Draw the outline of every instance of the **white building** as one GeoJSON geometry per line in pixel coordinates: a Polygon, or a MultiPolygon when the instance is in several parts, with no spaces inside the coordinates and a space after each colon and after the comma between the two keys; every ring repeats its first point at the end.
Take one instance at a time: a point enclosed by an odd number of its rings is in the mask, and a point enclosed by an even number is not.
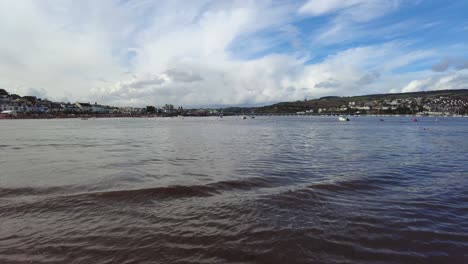
{"type": "Polygon", "coordinates": [[[16,105],[18,104],[11,103],[7,102],[9,103],[0,103],[0,111],[20,111],[20,106],[16,105]]]}
{"type": "Polygon", "coordinates": [[[15,117],[17,116],[17,112],[14,110],[4,110],[6,111],[1,111],[0,114],[0,116],[8,117],[9,116],[15,116],[15,117]]]}
{"type": "Polygon", "coordinates": [[[89,103],[81,103],[77,102],[76,104],[75,102],[75,105],[80,111],[87,112],[93,111],[93,106],[89,103]]]}
{"type": "Polygon", "coordinates": [[[96,102],[93,106],[92,104],[92,111],[96,113],[105,113],[109,112],[104,106],[100,105],[99,106],[96,102]]]}
{"type": "Polygon", "coordinates": [[[372,109],[368,106],[357,106],[359,107],[355,107],[355,109],[362,110],[368,110],[372,109]]]}

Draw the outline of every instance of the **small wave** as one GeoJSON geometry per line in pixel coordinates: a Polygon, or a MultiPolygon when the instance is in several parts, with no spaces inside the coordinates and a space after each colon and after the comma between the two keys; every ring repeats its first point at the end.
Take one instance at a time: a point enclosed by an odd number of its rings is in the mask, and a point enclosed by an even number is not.
{"type": "Polygon", "coordinates": [[[120,199],[129,199],[133,200],[141,198],[164,198],[169,197],[173,198],[190,197],[198,197],[209,196],[213,194],[216,190],[207,186],[181,186],[177,185],[177,186],[162,187],[158,187],[141,189],[119,190],[112,191],[92,192],[93,193],[80,194],[80,196],[86,196],[99,198],[120,199]]]}
{"type": "Polygon", "coordinates": [[[61,197],[65,196],[70,198],[78,196],[83,197],[91,197],[117,199],[130,199],[128,200],[151,198],[172,198],[195,197],[204,197],[222,193],[224,191],[247,190],[258,188],[272,187],[272,183],[267,179],[255,177],[249,178],[216,182],[203,185],[195,185],[187,186],[179,185],[159,187],[136,189],[113,190],[82,192],[83,188],[65,186],[61,187],[52,187],[44,188],[32,187],[10,188],[0,188],[0,198],[27,196],[36,196],[57,195],[61,197]]]}
{"type": "Polygon", "coordinates": [[[325,199],[332,196],[337,193],[361,192],[365,191],[373,194],[377,191],[383,189],[386,181],[382,180],[367,180],[361,179],[359,180],[346,180],[334,182],[318,183],[289,190],[281,193],[274,196],[272,200],[275,203],[284,204],[289,207],[293,207],[297,205],[303,206],[305,200],[309,206],[319,206],[323,204],[325,199]]]}
{"type": "Polygon", "coordinates": [[[173,198],[196,197],[206,197],[222,193],[223,191],[248,190],[258,188],[264,188],[272,186],[271,182],[266,179],[256,177],[250,178],[226,181],[221,181],[204,185],[194,185],[188,186],[178,185],[163,187],[157,187],[140,189],[116,190],[98,192],[94,192],[83,194],[78,194],[81,196],[90,196],[98,198],[123,199],[134,200],[152,198],[173,198]]]}
{"type": "Polygon", "coordinates": [[[89,148],[96,147],[96,144],[75,143],[74,143],[51,143],[47,144],[30,144],[24,145],[29,148],[44,147],[51,147],[55,148],[64,147],[78,147],[89,148]]]}
{"type": "Polygon", "coordinates": [[[23,187],[19,188],[0,188],[0,197],[14,197],[18,196],[35,195],[46,195],[61,192],[66,190],[66,188],[64,187],[50,187],[46,188],[28,187],[23,187]]]}
{"type": "Polygon", "coordinates": [[[335,192],[358,191],[371,191],[383,189],[383,185],[387,184],[389,183],[383,180],[360,179],[358,180],[348,180],[335,182],[321,183],[310,185],[309,187],[313,189],[323,190],[328,191],[335,192]]]}

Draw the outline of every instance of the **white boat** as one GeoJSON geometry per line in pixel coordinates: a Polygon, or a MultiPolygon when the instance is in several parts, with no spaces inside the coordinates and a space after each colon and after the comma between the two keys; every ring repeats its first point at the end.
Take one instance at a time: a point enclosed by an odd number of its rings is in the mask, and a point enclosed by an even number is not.
{"type": "Polygon", "coordinates": [[[350,121],[350,119],[349,118],[340,116],[339,118],[338,116],[338,120],[341,121],[350,121]]]}
{"type": "Polygon", "coordinates": [[[247,119],[247,117],[245,116],[240,117],[243,119],[247,119]]]}

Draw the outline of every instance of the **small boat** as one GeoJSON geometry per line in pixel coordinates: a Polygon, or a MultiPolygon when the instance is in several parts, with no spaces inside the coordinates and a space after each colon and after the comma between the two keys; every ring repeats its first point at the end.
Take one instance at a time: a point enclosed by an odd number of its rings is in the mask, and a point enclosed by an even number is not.
{"type": "Polygon", "coordinates": [[[256,116],[251,116],[252,119],[256,118],[254,117],[256,116]]]}
{"type": "Polygon", "coordinates": [[[385,120],[383,119],[379,119],[380,122],[381,120],[381,122],[385,120]]]}
{"type": "Polygon", "coordinates": [[[343,122],[347,121],[351,121],[350,120],[349,118],[340,116],[339,118],[338,116],[338,120],[341,121],[345,121],[343,122]]]}
{"type": "Polygon", "coordinates": [[[419,121],[415,118],[414,117],[413,122],[417,122],[419,121]]]}
{"type": "Polygon", "coordinates": [[[247,117],[244,113],[244,110],[242,110],[241,117],[243,119],[247,119],[247,117]]]}

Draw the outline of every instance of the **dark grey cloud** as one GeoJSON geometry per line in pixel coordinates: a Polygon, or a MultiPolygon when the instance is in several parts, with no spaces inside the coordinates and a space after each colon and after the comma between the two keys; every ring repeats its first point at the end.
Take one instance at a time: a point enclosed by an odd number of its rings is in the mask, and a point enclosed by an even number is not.
{"type": "Polygon", "coordinates": [[[286,90],[288,93],[292,93],[296,92],[296,88],[291,86],[290,86],[286,88],[286,90]]]}
{"type": "Polygon", "coordinates": [[[444,59],[439,62],[435,64],[432,66],[432,70],[436,72],[442,72],[447,70],[448,69],[450,64],[448,59],[444,59]]]}
{"type": "Polygon", "coordinates": [[[34,96],[38,98],[43,98],[41,99],[47,98],[47,93],[45,89],[41,88],[29,88],[25,91],[27,92],[23,95],[34,96]]]}
{"type": "Polygon", "coordinates": [[[98,80],[97,81],[104,83],[112,83],[112,81],[110,81],[104,78],[100,77],[96,79],[98,80]]]}
{"type": "Polygon", "coordinates": [[[373,82],[379,78],[381,73],[373,71],[375,72],[370,72],[362,76],[357,82],[358,85],[367,85],[373,82]]]}
{"type": "Polygon", "coordinates": [[[437,63],[432,66],[432,70],[436,72],[443,72],[449,69],[449,68],[453,68],[457,70],[468,69],[468,58],[460,57],[449,57],[443,59],[437,63]]]}
{"type": "Polygon", "coordinates": [[[199,75],[175,69],[169,69],[163,73],[167,76],[155,74],[149,76],[139,77],[133,73],[132,76],[134,80],[128,83],[122,85],[122,88],[129,89],[138,89],[150,87],[155,86],[160,86],[164,84],[168,81],[167,77],[172,81],[176,83],[189,83],[203,80],[199,75]]]}
{"type": "Polygon", "coordinates": [[[163,84],[165,81],[165,80],[158,76],[155,76],[155,77],[147,79],[137,80],[127,84],[123,85],[124,88],[132,88],[136,89],[143,88],[149,86],[155,86],[163,84]]]}
{"type": "Polygon", "coordinates": [[[333,79],[331,79],[329,80],[320,82],[314,85],[315,88],[335,88],[341,85],[340,84],[340,83],[333,79]]]}
{"type": "Polygon", "coordinates": [[[466,59],[466,60],[455,66],[457,70],[468,69],[468,59],[466,59]]]}
{"type": "Polygon", "coordinates": [[[203,79],[202,77],[197,74],[186,72],[174,69],[170,69],[165,72],[166,75],[174,81],[177,82],[191,82],[202,81],[203,79]]]}

